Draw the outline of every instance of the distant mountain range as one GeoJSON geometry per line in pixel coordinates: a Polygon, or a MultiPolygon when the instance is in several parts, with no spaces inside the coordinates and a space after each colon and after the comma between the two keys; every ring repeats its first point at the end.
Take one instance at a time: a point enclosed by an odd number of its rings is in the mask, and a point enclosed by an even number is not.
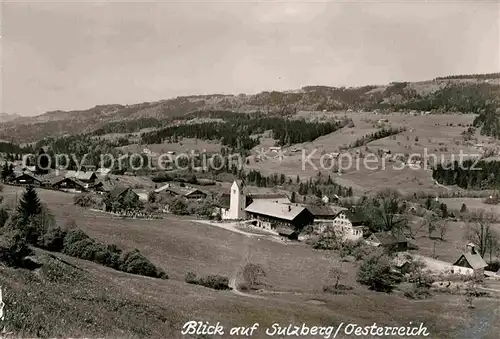
{"type": "Polygon", "coordinates": [[[1,113],[0,118],[0,139],[14,140],[18,142],[32,142],[46,137],[94,131],[100,129],[108,130],[110,126],[122,125],[146,127],[155,127],[169,119],[183,116],[196,111],[228,111],[246,113],[258,111],[266,113],[293,113],[299,111],[368,110],[386,110],[390,111],[411,110],[445,112],[451,111],[469,113],[479,113],[484,107],[485,102],[500,102],[500,73],[450,76],[422,82],[396,82],[386,85],[351,87],[307,86],[297,90],[287,91],[266,91],[252,95],[225,95],[221,94],[185,96],[166,100],[129,105],[112,104],[96,106],[87,110],[69,111],[53,111],[34,117],[22,117],[1,113]]]}
{"type": "Polygon", "coordinates": [[[21,116],[16,114],[0,113],[0,123],[3,123],[12,121],[21,117],[21,116]]]}

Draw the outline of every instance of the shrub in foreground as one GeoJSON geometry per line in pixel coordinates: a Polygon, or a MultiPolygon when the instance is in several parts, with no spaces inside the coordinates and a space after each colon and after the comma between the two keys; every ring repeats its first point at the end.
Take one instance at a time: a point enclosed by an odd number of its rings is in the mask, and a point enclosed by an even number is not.
{"type": "Polygon", "coordinates": [[[218,290],[225,290],[230,289],[229,285],[229,281],[228,277],[223,276],[219,275],[209,275],[204,277],[198,278],[195,273],[191,272],[186,274],[185,281],[190,284],[194,284],[218,290]]]}

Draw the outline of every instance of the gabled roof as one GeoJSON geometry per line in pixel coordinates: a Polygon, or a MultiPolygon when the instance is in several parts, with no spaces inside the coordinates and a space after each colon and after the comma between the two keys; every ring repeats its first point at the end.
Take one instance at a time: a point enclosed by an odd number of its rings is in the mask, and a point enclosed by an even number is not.
{"type": "Polygon", "coordinates": [[[15,176],[16,181],[17,180],[22,177],[27,177],[31,178],[36,181],[41,182],[42,182],[42,180],[36,176],[30,173],[28,173],[24,172],[26,173],[21,173],[15,176]]]}
{"type": "Polygon", "coordinates": [[[170,187],[170,184],[166,184],[154,190],[155,193],[159,193],[165,190],[170,187]]]}
{"type": "Polygon", "coordinates": [[[344,209],[344,210],[339,211],[337,215],[344,214],[349,221],[354,225],[355,224],[361,224],[363,221],[357,214],[352,211],[348,209],[344,209]]]}
{"type": "Polygon", "coordinates": [[[457,265],[461,260],[463,257],[468,262],[471,268],[475,270],[484,268],[488,266],[480,254],[463,253],[460,257],[453,265],[457,265]]]}
{"type": "Polygon", "coordinates": [[[67,172],[65,176],[67,178],[75,178],[79,180],[89,180],[93,177],[91,176],[96,176],[95,172],[89,171],[85,172],[81,171],[73,171],[71,170],[67,172]]]}
{"type": "Polygon", "coordinates": [[[113,198],[116,198],[120,196],[128,190],[131,188],[129,187],[120,185],[116,185],[110,192],[110,196],[113,198]]]}
{"type": "Polygon", "coordinates": [[[223,208],[229,209],[230,207],[230,194],[226,193],[221,193],[217,198],[217,206],[223,208]]]}
{"type": "Polygon", "coordinates": [[[378,233],[373,233],[371,237],[373,237],[380,242],[381,245],[389,245],[401,243],[407,243],[408,239],[402,235],[393,235],[392,233],[384,232],[376,232],[378,233]]]}
{"type": "Polygon", "coordinates": [[[54,178],[53,177],[50,181],[50,185],[55,185],[65,180],[69,180],[75,183],[83,188],[85,188],[86,184],[78,180],[78,179],[59,176],[54,178]]]}
{"type": "Polygon", "coordinates": [[[166,185],[154,191],[157,193],[164,191],[168,191],[180,196],[186,196],[186,197],[194,193],[199,192],[205,194],[207,194],[200,190],[193,188],[178,187],[174,187],[166,186],[166,185]]]}
{"type": "Polygon", "coordinates": [[[98,168],[96,171],[97,174],[102,174],[100,175],[108,174],[112,171],[111,170],[110,168],[98,168]]]}
{"type": "Polygon", "coordinates": [[[102,191],[107,192],[111,192],[112,188],[113,190],[113,185],[106,181],[100,181],[96,183],[92,186],[92,187],[96,188],[101,187],[102,191]]]}
{"type": "Polygon", "coordinates": [[[325,205],[320,206],[314,205],[307,205],[306,208],[315,216],[331,216],[333,217],[338,215],[339,211],[335,209],[331,206],[325,205]]]}
{"type": "Polygon", "coordinates": [[[290,221],[294,220],[299,214],[303,212],[307,208],[300,206],[295,206],[287,204],[275,203],[270,203],[266,201],[262,200],[258,200],[251,203],[245,210],[246,212],[258,214],[276,218],[279,219],[290,221]]]}

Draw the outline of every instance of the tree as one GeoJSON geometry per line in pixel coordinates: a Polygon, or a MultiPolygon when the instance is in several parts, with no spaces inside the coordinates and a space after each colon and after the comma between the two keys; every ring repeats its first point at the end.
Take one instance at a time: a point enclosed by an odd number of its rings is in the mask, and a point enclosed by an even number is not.
{"type": "Polygon", "coordinates": [[[49,168],[51,160],[49,155],[45,153],[44,149],[40,148],[37,158],[36,163],[36,172],[39,173],[44,174],[48,173],[49,168]]]}
{"type": "Polygon", "coordinates": [[[180,215],[184,215],[188,214],[187,207],[188,209],[188,207],[185,201],[181,198],[180,199],[176,199],[170,206],[170,210],[173,214],[180,215]]]}
{"type": "Polygon", "coordinates": [[[0,206],[0,228],[1,228],[5,225],[9,218],[9,214],[7,210],[8,209],[2,208],[0,206]]]}
{"type": "Polygon", "coordinates": [[[329,280],[333,281],[333,285],[335,289],[337,289],[341,280],[342,279],[346,276],[345,272],[340,268],[338,267],[334,267],[330,269],[329,274],[328,276],[329,280]]]}
{"type": "Polygon", "coordinates": [[[25,220],[32,216],[39,215],[42,211],[42,206],[36,191],[34,187],[30,185],[26,187],[25,191],[22,196],[18,207],[17,212],[20,217],[25,220]]]}
{"type": "Polygon", "coordinates": [[[254,288],[255,286],[260,284],[260,279],[266,276],[266,274],[264,270],[260,265],[256,264],[249,263],[247,264],[246,264],[243,270],[243,276],[245,281],[249,288],[254,288]]]}
{"type": "Polygon", "coordinates": [[[290,201],[293,203],[297,202],[296,201],[296,196],[295,192],[292,192],[290,201]]]}
{"type": "Polygon", "coordinates": [[[441,241],[445,241],[445,236],[449,228],[448,221],[446,220],[441,220],[443,221],[439,222],[437,227],[439,232],[440,238],[441,241]]]}
{"type": "Polygon", "coordinates": [[[467,205],[466,207],[465,203],[463,203],[460,210],[461,213],[466,213],[468,212],[467,205]]]}
{"type": "Polygon", "coordinates": [[[372,201],[368,203],[368,210],[364,210],[368,220],[372,220],[372,225],[376,231],[402,231],[407,228],[407,220],[403,215],[399,214],[401,201],[401,196],[398,191],[390,189],[385,189],[378,192],[372,201]]]}
{"type": "Polygon", "coordinates": [[[425,220],[427,227],[428,233],[428,237],[430,238],[432,237],[432,233],[436,230],[437,226],[437,217],[433,214],[429,216],[427,216],[426,215],[425,220]]]}
{"type": "Polygon", "coordinates": [[[375,254],[366,259],[360,266],[357,273],[357,280],[360,284],[366,285],[371,289],[377,291],[390,293],[394,289],[395,285],[401,281],[401,276],[394,272],[390,263],[390,258],[386,255],[375,254]]]}
{"type": "Polygon", "coordinates": [[[7,162],[5,162],[2,168],[1,175],[2,180],[5,181],[11,176],[12,176],[14,172],[12,164],[9,165],[7,162]]]}
{"type": "Polygon", "coordinates": [[[491,250],[492,251],[494,250],[499,240],[499,236],[491,226],[494,221],[494,215],[481,210],[481,211],[474,213],[469,214],[466,218],[467,228],[466,238],[473,243],[478,247],[479,254],[484,257],[487,252],[491,250]]]}

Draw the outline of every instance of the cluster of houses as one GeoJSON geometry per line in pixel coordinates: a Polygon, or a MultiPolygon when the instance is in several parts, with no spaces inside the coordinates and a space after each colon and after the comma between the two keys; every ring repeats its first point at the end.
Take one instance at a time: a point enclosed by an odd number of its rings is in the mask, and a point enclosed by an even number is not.
{"type": "MultiPolygon", "coordinates": [[[[232,185],[229,193],[224,193],[216,197],[217,213],[223,221],[247,221],[255,227],[266,230],[290,239],[300,239],[307,236],[302,232],[306,226],[312,226],[313,232],[319,234],[333,230],[341,239],[354,241],[364,239],[368,244],[392,249],[398,252],[403,252],[408,250],[410,246],[409,240],[404,236],[385,232],[374,233],[364,238],[364,222],[351,210],[328,203],[329,199],[323,199],[323,206],[293,203],[285,193],[254,193],[240,180],[235,180],[232,185]]],[[[106,170],[86,171],[68,171],[63,175],[46,178],[35,175],[35,168],[25,167],[19,170],[15,170],[11,182],[15,184],[41,186],[59,190],[75,192],[93,191],[99,193],[108,193],[113,200],[118,201],[129,193],[136,194],[139,200],[148,201],[150,194],[175,198],[182,198],[188,201],[198,201],[207,199],[209,194],[198,189],[167,184],[160,187],[151,192],[138,192],[127,186],[111,184],[106,170]]],[[[467,275],[484,269],[487,265],[483,259],[477,252],[473,244],[469,244],[466,250],[455,263],[445,265],[447,270],[451,273],[467,275]]],[[[400,264],[402,268],[407,264],[407,260],[403,259],[400,264]]]]}
{"type": "MultiPolygon", "coordinates": [[[[365,240],[363,221],[352,211],[346,208],[327,204],[321,206],[292,203],[284,193],[255,194],[250,192],[241,180],[235,180],[232,185],[230,194],[222,194],[218,207],[222,220],[246,220],[256,227],[267,230],[292,239],[300,239],[301,232],[307,225],[312,225],[315,232],[320,234],[328,230],[332,230],[344,240],[358,240],[363,239],[372,246],[388,248],[396,252],[407,252],[410,248],[410,242],[404,235],[385,232],[372,233],[365,240]]],[[[467,244],[467,250],[453,263],[438,262],[436,271],[454,274],[468,275],[483,271],[488,266],[473,244],[467,244]]],[[[409,260],[403,260],[399,265],[402,270],[408,264],[409,260]]]]}
{"type": "Polygon", "coordinates": [[[100,169],[97,171],[89,171],[85,170],[77,171],[67,171],[62,175],[37,175],[35,166],[23,166],[14,169],[14,173],[9,181],[12,184],[41,186],[65,191],[80,192],[88,191],[92,190],[98,192],[110,192],[112,188],[108,181],[109,170],[104,169],[100,169]]]}

